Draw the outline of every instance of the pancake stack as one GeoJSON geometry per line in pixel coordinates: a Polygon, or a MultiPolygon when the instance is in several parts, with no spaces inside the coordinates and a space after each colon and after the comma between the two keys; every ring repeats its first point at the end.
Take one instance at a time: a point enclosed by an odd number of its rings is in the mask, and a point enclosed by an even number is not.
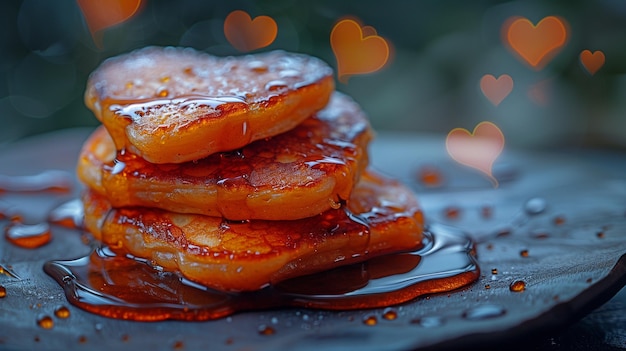
{"type": "Polygon", "coordinates": [[[83,196],[86,229],[110,248],[167,270],[179,272],[183,277],[207,287],[224,291],[252,291],[291,278],[310,274],[388,254],[416,250],[422,243],[423,218],[421,210],[410,189],[369,169],[367,147],[373,135],[365,113],[351,98],[334,90],[333,70],[322,61],[310,56],[280,51],[237,57],[217,57],[184,48],[148,47],[107,60],[90,75],[85,96],[86,104],[102,123],[85,142],[78,163],[78,177],[86,186],[83,196]]]}

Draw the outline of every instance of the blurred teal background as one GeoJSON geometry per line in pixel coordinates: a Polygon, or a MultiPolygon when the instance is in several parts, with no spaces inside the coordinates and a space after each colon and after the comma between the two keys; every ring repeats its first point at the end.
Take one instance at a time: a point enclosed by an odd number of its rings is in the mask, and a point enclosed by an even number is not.
{"type": "Polygon", "coordinates": [[[358,17],[364,25],[372,26],[391,43],[393,53],[387,66],[379,72],[350,78],[346,84],[337,82],[337,89],[352,95],[368,113],[375,129],[409,132],[432,132],[444,135],[457,126],[471,130],[481,121],[492,121],[500,127],[507,139],[507,147],[538,148],[569,146],[626,148],[626,0],[569,1],[330,1],[256,1],[146,0],[140,12],[130,20],[103,31],[103,47],[95,45],[75,0],[0,1],[0,21],[3,25],[0,38],[0,145],[27,136],[63,128],[98,125],[97,119],[84,106],[83,93],[88,75],[106,58],[148,45],[188,46],[217,55],[240,55],[227,41],[223,32],[224,19],[233,10],[244,10],[252,16],[268,15],[278,23],[278,36],[272,45],[256,51],[279,49],[309,53],[337,66],[328,38],[334,24],[345,16],[358,17]],[[569,23],[569,40],[564,49],[542,70],[536,72],[520,61],[502,44],[500,32],[502,25],[510,16],[523,16],[535,23],[549,15],[559,16],[569,23]],[[484,74],[509,74],[514,80],[514,91],[498,106],[493,106],[483,95],[478,84],[484,74]],[[579,53],[585,49],[602,51],[606,57],[605,65],[593,76],[586,72],[579,61],[579,53]],[[533,92],[541,91],[542,100],[532,99],[533,92]]]}

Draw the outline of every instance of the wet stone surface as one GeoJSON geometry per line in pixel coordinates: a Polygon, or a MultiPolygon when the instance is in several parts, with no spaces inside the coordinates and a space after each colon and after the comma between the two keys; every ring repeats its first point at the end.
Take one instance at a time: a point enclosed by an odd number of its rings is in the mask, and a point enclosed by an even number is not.
{"type": "MultiPolygon", "coordinates": [[[[350,311],[328,311],[298,307],[236,313],[231,316],[208,322],[167,322],[143,323],[106,318],[69,305],[61,286],[42,270],[46,261],[77,258],[89,254],[92,244],[70,225],[50,224],[52,239],[41,247],[29,249],[10,244],[3,235],[0,247],[0,284],[4,289],[0,322],[0,349],[74,349],[84,347],[94,350],[151,348],[198,349],[210,342],[213,350],[249,349],[258,350],[292,349],[299,350],[352,348],[362,350],[409,350],[426,348],[449,349],[472,345],[490,348],[505,340],[532,340],[536,332],[569,325],[607,301],[624,286],[626,274],[626,194],[626,167],[618,168],[608,155],[605,168],[598,168],[598,157],[579,156],[575,159],[558,154],[533,155],[509,153],[495,173],[501,185],[495,190],[488,180],[451,162],[439,147],[441,140],[412,136],[383,136],[373,145],[371,159],[375,166],[413,186],[424,208],[429,225],[444,225],[460,228],[474,238],[481,275],[477,283],[453,292],[426,296],[393,307],[350,311]],[[444,181],[437,187],[423,185],[415,172],[423,164],[435,165],[444,181]],[[517,281],[525,282],[523,291],[510,291],[517,281]],[[448,208],[458,208],[456,216],[447,216],[448,208]],[[397,153],[404,148],[414,150],[408,157],[406,152],[397,153]],[[593,173],[585,162],[594,163],[593,173]]],[[[26,140],[0,152],[0,173],[8,175],[33,175],[52,168],[72,174],[79,147],[90,131],[78,130],[26,140]]],[[[51,210],[76,197],[81,188],[76,187],[70,191],[51,194],[3,192],[0,196],[0,211],[7,214],[0,221],[0,230],[5,231],[14,214],[22,214],[24,223],[45,223],[51,210]]],[[[552,339],[557,346],[571,345],[567,339],[604,332],[603,346],[623,345],[625,335],[615,326],[622,322],[612,311],[623,307],[624,293],[552,339]]],[[[539,338],[535,349],[552,349],[539,338]]]]}

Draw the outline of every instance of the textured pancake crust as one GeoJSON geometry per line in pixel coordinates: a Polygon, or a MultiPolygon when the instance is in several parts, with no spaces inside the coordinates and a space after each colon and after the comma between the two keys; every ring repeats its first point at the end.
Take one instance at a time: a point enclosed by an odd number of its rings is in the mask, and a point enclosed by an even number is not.
{"type": "Polygon", "coordinates": [[[145,259],[168,270],[180,271],[184,277],[206,286],[225,291],[241,291],[256,290],[285,279],[317,272],[386,254],[417,249],[422,243],[423,218],[421,210],[411,191],[400,184],[368,171],[357,185],[346,208],[327,211],[317,216],[291,221],[252,221],[234,222],[215,217],[190,214],[180,214],[157,209],[140,207],[112,208],[106,199],[93,191],[86,191],[83,197],[86,227],[97,238],[113,248],[145,259]]]}
{"type": "Polygon", "coordinates": [[[148,47],[107,60],[90,75],[85,96],[86,104],[109,131],[118,150],[126,150],[154,163],[177,163],[196,160],[217,152],[237,149],[253,141],[279,134],[293,128],[306,118],[326,105],[334,88],[332,69],[324,62],[311,56],[280,51],[236,57],[216,57],[187,48],[162,47],[148,47]]]}
{"type": "Polygon", "coordinates": [[[274,137],[254,142],[234,152],[218,153],[197,161],[178,164],[153,164],[129,153],[116,156],[116,150],[107,132],[102,127],[96,130],[84,145],[78,161],[78,177],[98,193],[107,197],[114,207],[133,206],[155,207],[175,212],[200,214],[223,217],[233,220],[261,219],[270,220],[290,220],[314,216],[333,207],[337,207],[342,200],[347,200],[361,172],[367,165],[367,146],[373,134],[366,117],[358,105],[346,95],[335,93],[328,106],[303,122],[292,130],[274,137]]]}

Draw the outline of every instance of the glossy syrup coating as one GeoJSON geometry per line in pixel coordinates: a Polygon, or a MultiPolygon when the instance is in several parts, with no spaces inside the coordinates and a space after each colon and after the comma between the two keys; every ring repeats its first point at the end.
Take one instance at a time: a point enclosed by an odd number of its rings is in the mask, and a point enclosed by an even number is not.
{"type": "Polygon", "coordinates": [[[78,161],[78,175],[81,180],[101,195],[107,196],[113,207],[132,206],[143,206],[160,208],[175,212],[201,214],[227,218],[231,220],[263,219],[268,220],[290,220],[314,216],[333,207],[339,206],[341,201],[347,200],[360,174],[367,166],[367,147],[372,135],[371,128],[362,110],[350,97],[336,92],[326,107],[291,130],[271,138],[256,141],[234,152],[217,153],[197,161],[178,164],[153,164],[129,153],[117,155],[115,148],[107,132],[103,128],[97,129],[84,145],[78,161]]]}
{"type": "Polygon", "coordinates": [[[83,199],[85,210],[85,226],[95,237],[115,250],[122,250],[171,271],[177,271],[190,280],[211,288],[226,291],[251,291],[287,279],[358,262],[385,254],[414,250],[422,245],[423,218],[421,210],[412,192],[401,184],[368,171],[357,185],[347,206],[327,211],[317,216],[291,221],[252,221],[233,222],[216,217],[177,213],[143,207],[112,208],[105,198],[92,191],[85,192],[83,199]]]}
{"type": "Polygon", "coordinates": [[[148,47],[107,60],[90,75],[84,101],[110,133],[118,150],[125,150],[140,156],[152,163],[178,163],[200,159],[217,152],[237,149],[251,142],[290,130],[306,118],[326,105],[334,87],[332,69],[324,62],[311,56],[280,51],[236,57],[218,57],[202,53],[189,48],[159,47],[148,47]]]}

